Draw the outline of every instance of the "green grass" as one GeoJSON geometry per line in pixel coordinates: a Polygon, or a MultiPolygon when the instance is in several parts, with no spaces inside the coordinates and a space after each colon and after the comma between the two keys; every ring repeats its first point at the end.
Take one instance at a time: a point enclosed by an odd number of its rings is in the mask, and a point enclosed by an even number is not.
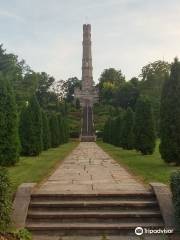
{"type": "Polygon", "coordinates": [[[142,155],[134,150],[124,150],[121,148],[116,147],[112,145],[98,141],[98,145],[113,158],[121,164],[131,172],[138,177],[144,182],[146,183],[153,182],[161,182],[167,184],[169,184],[170,174],[175,170],[179,168],[177,167],[168,165],[162,160],[158,149],[159,149],[159,142],[157,142],[156,150],[155,151],[153,155],[148,155],[146,156],[142,155]]]}
{"type": "Polygon", "coordinates": [[[9,174],[13,187],[13,191],[15,191],[18,186],[22,183],[33,182],[39,183],[44,179],[48,177],[52,172],[71,151],[78,145],[78,141],[70,141],[69,143],[61,145],[60,147],[47,150],[48,151],[43,151],[39,156],[35,157],[21,157],[19,162],[14,166],[8,168],[9,174]]]}

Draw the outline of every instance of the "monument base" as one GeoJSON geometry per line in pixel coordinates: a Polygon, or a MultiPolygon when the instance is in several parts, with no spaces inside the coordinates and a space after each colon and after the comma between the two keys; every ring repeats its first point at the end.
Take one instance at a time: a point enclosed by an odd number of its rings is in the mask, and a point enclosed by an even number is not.
{"type": "Polygon", "coordinates": [[[96,140],[96,136],[95,135],[91,136],[82,136],[81,134],[80,139],[80,141],[83,142],[95,142],[96,140]]]}

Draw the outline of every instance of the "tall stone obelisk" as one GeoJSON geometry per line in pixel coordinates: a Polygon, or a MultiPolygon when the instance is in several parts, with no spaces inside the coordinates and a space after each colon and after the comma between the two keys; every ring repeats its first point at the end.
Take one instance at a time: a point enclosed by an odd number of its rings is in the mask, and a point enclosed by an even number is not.
{"type": "Polygon", "coordinates": [[[93,85],[93,81],[92,70],[93,70],[92,63],[91,43],[91,25],[89,24],[87,25],[83,25],[83,51],[82,68],[82,91],[91,90],[93,85]]]}
{"type": "Polygon", "coordinates": [[[84,24],[83,27],[83,46],[82,67],[82,85],[81,89],[76,87],[75,92],[75,98],[80,100],[80,104],[82,107],[82,125],[80,137],[81,141],[95,141],[96,138],[95,135],[93,120],[93,104],[97,102],[98,98],[98,93],[97,89],[93,86],[93,71],[92,62],[91,41],[91,25],[89,24],[84,24]]]}
{"type": "Polygon", "coordinates": [[[91,42],[91,25],[89,24],[84,24],[83,27],[83,44],[82,42],[83,47],[82,66],[82,86],[81,90],[77,88],[76,90],[75,88],[75,98],[78,98],[80,101],[81,106],[86,106],[87,104],[91,106],[93,106],[94,103],[97,102],[98,97],[98,93],[96,88],[93,85],[93,72],[92,61],[91,42]]]}

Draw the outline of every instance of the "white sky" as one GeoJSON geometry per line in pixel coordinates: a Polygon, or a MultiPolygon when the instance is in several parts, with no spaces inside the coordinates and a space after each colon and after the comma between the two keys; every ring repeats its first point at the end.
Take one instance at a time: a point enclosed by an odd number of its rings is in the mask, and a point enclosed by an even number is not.
{"type": "Polygon", "coordinates": [[[16,54],[21,58],[25,59],[27,63],[34,71],[44,71],[56,77],[56,79],[67,79],[68,77],[75,76],[81,78],[82,33],[82,27],[83,23],[90,23],[92,26],[92,44],[94,75],[95,82],[105,68],[113,67],[122,70],[127,79],[139,75],[142,67],[148,63],[159,59],[163,59],[171,62],[175,56],[178,56],[180,52],[180,0],[65,0],[0,0],[0,41],[8,51],[16,54]]]}

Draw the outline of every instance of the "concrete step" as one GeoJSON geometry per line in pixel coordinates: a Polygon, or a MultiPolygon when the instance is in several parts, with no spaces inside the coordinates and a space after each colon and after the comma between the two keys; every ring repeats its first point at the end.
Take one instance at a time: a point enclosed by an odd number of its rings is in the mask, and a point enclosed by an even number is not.
{"type": "Polygon", "coordinates": [[[75,218],[82,217],[87,218],[91,217],[102,218],[119,217],[117,218],[131,217],[135,218],[139,217],[143,217],[147,218],[152,217],[161,217],[161,215],[160,211],[125,211],[113,212],[115,211],[97,212],[98,211],[92,212],[87,211],[85,212],[71,212],[63,211],[59,212],[43,211],[29,211],[28,213],[28,217],[31,218],[49,218],[53,217],[62,218],[75,218]]]}
{"type": "Polygon", "coordinates": [[[54,210],[60,209],[58,210],[63,209],[65,208],[69,210],[75,210],[75,209],[79,211],[80,209],[84,209],[88,210],[93,209],[118,209],[116,210],[127,208],[131,209],[146,208],[151,208],[158,207],[158,205],[156,201],[141,200],[137,201],[128,200],[126,201],[77,201],[73,202],[69,201],[45,201],[39,202],[41,201],[35,202],[37,201],[32,201],[30,204],[30,210],[34,209],[38,210],[45,209],[56,209],[54,210]]]}
{"type": "Polygon", "coordinates": [[[132,193],[128,192],[119,194],[120,193],[101,194],[50,194],[46,193],[36,194],[32,194],[31,199],[31,201],[47,201],[56,200],[63,201],[67,200],[72,201],[77,201],[82,200],[80,201],[97,200],[95,201],[100,200],[143,200],[147,199],[150,200],[156,200],[155,195],[151,192],[147,192],[149,191],[145,192],[130,192],[132,193]]]}
{"type": "Polygon", "coordinates": [[[130,235],[128,234],[134,233],[135,228],[138,226],[145,228],[157,229],[163,227],[163,223],[148,223],[140,222],[138,223],[118,223],[114,224],[114,223],[109,224],[99,223],[69,223],[31,223],[26,225],[26,228],[34,234],[49,234],[54,235],[52,234],[66,235],[70,236],[71,235],[89,235],[87,236],[107,234],[113,235],[122,234],[124,233],[130,235]]]}
{"type": "Polygon", "coordinates": [[[53,222],[74,223],[81,223],[79,222],[94,223],[98,222],[105,223],[115,223],[126,222],[130,223],[137,222],[147,222],[158,223],[162,223],[162,220],[160,212],[156,211],[151,211],[145,212],[141,211],[131,212],[112,212],[114,211],[108,212],[49,212],[43,212],[29,211],[28,214],[27,221],[28,223],[33,222],[53,222]]]}

